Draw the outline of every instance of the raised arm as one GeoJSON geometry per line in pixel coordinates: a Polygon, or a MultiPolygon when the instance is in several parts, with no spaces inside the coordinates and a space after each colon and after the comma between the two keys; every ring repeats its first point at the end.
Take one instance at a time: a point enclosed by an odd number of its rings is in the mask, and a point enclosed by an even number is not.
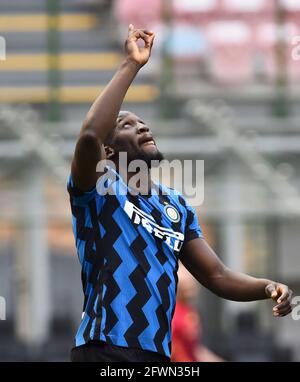
{"type": "Polygon", "coordinates": [[[128,89],[138,72],[148,61],[150,56],[154,38],[153,32],[142,29],[134,29],[133,25],[129,25],[129,30],[128,37],[125,44],[125,49],[126,57],[112,79],[95,101],[89,110],[78,138],[72,163],[72,176],[76,186],[83,191],[87,191],[95,186],[99,176],[96,172],[96,165],[105,155],[103,145],[107,137],[115,126],[116,120],[123,101],[128,89]],[[137,44],[138,40],[143,40],[144,43],[142,47],[137,44]]]}
{"type": "Polygon", "coordinates": [[[291,306],[292,291],[286,285],[266,279],[255,278],[245,274],[233,271],[225,266],[204,239],[200,238],[187,242],[183,248],[181,258],[182,263],[199,282],[217,295],[226,299],[237,301],[251,301],[271,298],[277,303],[273,309],[273,316],[284,316],[290,313],[292,309],[291,306]]]}

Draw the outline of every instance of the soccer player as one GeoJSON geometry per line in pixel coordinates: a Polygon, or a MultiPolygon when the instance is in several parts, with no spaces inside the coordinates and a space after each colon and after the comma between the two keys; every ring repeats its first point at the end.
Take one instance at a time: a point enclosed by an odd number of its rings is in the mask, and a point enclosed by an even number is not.
{"type": "Polygon", "coordinates": [[[150,180],[150,170],[152,160],[160,161],[164,157],[158,150],[149,127],[141,118],[130,112],[119,112],[127,91],[138,72],[149,60],[154,39],[154,32],[142,29],[135,29],[131,24],[125,46],[126,56],[113,78],[95,101],[88,113],[77,141],[68,186],[77,251],[82,268],[82,281],[84,296],[83,317],[76,336],[76,345],[71,354],[72,361],[101,361],[105,362],[122,361],[169,361],[171,346],[171,322],[175,305],[178,258],[198,281],[220,297],[237,301],[250,301],[271,298],[276,302],[273,312],[274,316],[285,316],[291,312],[291,292],[287,286],[270,280],[256,278],[230,270],[220,260],[204,239],[194,211],[177,192],[150,180]],[[126,153],[128,162],[139,159],[146,163],[146,170],[142,171],[144,179],[136,182],[136,187],[128,184],[136,174],[128,170],[121,159],[119,153],[126,153]],[[96,166],[103,159],[109,160],[107,166],[96,166]]]}

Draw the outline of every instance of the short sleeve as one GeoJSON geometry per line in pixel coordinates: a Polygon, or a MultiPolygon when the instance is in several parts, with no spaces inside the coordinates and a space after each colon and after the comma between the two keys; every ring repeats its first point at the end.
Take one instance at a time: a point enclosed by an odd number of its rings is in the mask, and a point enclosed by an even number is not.
{"type": "Polygon", "coordinates": [[[97,191],[96,186],[94,187],[90,190],[85,192],[77,188],[75,184],[71,175],[70,175],[68,179],[67,185],[67,189],[70,196],[74,202],[78,205],[83,205],[81,206],[88,204],[91,200],[95,198],[97,191]]]}
{"type": "Polygon", "coordinates": [[[185,228],[185,239],[184,241],[185,243],[196,238],[202,238],[203,236],[202,230],[199,224],[196,212],[187,202],[186,204],[186,212],[187,214],[185,228]]]}

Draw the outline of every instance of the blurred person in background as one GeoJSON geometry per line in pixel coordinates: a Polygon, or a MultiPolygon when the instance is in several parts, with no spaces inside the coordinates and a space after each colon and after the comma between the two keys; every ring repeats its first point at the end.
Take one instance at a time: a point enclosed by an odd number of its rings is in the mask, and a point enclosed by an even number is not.
{"type": "Polygon", "coordinates": [[[82,320],[76,336],[76,345],[71,354],[72,361],[122,362],[145,361],[170,361],[171,343],[171,323],[175,305],[178,258],[200,283],[222,298],[238,301],[250,301],[271,298],[276,302],[273,312],[274,316],[285,316],[291,312],[291,291],[287,286],[267,279],[259,279],[228,269],[204,240],[196,213],[183,197],[171,189],[151,181],[150,172],[152,160],[160,161],[163,157],[158,150],[150,129],[141,118],[130,112],[119,112],[127,91],[139,71],[149,61],[155,33],[144,29],[135,29],[131,24],[125,46],[126,57],[112,79],[93,104],[85,120],[76,144],[68,186],[72,213],[73,229],[78,254],[82,267],[82,280],[84,295],[84,303],[82,320]],[[136,159],[143,160],[147,166],[142,173],[143,179],[139,185],[137,194],[128,183],[140,170],[133,172],[123,166],[119,157],[119,153],[127,153],[128,163],[136,159]],[[106,159],[114,164],[115,170],[111,164],[99,171],[99,162],[106,159]],[[104,192],[107,185],[113,193],[104,192]],[[116,181],[110,182],[110,176],[116,181]]]}
{"type": "Polygon", "coordinates": [[[194,308],[200,293],[200,285],[194,277],[184,267],[181,263],[179,263],[177,292],[175,313],[172,322],[172,354],[171,358],[172,362],[219,362],[224,361],[202,344],[202,331],[201,318],[196,309],[194,308]]]}

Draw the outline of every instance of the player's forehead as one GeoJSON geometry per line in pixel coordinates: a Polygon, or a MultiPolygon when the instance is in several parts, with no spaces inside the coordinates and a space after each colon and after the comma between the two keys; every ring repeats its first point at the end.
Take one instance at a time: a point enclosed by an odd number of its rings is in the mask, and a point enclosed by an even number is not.
{"type": "Polygon", "coordinates": [[[140,120],[140,118],[135,114],[129,111],[120,111],[118,116],[117,119],[117,124],[125,120],[140,120]]]}

